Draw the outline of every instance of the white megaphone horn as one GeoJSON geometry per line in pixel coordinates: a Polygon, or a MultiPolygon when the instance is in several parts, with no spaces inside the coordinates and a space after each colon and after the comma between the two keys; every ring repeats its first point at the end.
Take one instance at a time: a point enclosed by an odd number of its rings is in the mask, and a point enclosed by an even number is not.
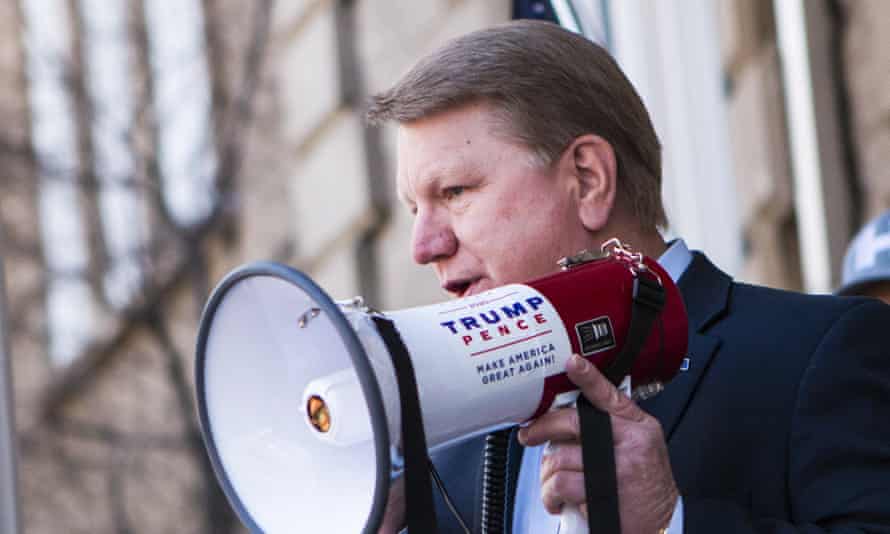
{"type": "Polygon", "coordinates": [[[678,289],[660,265],[611,240],[600,255],[585,254],[561,261],[562,272],[522,284],[512,284],[444,303],[384,313],[370,309],[359,299],[336,303],[303,273],[275,263],[255,263],[234,270],[216,287],[203,313],[197,342],[196,379],[199,416],[206,445],[216,476],[239,517],[252,532],[376,533],[381,523],[396,458],[408,448],[412,429],[419,428],[429,449],[527,421],[576,397],[575,388],[564,373],[567,360],[574,352],[588,359],[613,379],[627,375],[635,386],[647,387],[663,385],[676,374],[687,348],[687,317],[678,289]],[[638,303],[655,294],[657,305],[643,336],[638,335],[638,303]]]}

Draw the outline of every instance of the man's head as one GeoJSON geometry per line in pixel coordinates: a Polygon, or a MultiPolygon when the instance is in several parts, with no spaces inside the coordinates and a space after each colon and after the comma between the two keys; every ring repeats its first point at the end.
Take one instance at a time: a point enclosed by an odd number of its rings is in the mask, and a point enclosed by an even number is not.
{"type": "Polygon", "coordinates": [[[416,262],[433,264],[447,290],[459,295],[510,282],[522,281],[554,271],[557,258],[594,246],[612,234],[632,242],[654,234],[666,221],[660,195],[660,146],[649,117],[637,94],[613,60],[600,46],[547,22],[517,21],[459,37],[421,61],[391,89],[374,97],[368,115],[370,122],[399,122],[399,194],[416,214],[413,250],[416,262]]]}
{"type": "Polygon", "coordinates": [[[875,297],[890,303],[890,212],[889,210],[869,223],[860,230],[848,247],[844,261],[842,277],[842,285],[837,293],[845,295],[859,295],[875,297]]]}

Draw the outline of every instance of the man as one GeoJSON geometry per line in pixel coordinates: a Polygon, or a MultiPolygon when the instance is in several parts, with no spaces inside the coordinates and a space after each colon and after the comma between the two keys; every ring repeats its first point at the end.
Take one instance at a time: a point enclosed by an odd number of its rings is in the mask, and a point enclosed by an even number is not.
{"type": "MultiPolygon", "coordinates": [[[[567,372],[591,403],[610,414],[613,430],[622,531],[630,533],[681,532],[890,532],[890,358],[872,333],[890,324],[890,309],[872,301],[805,296],[735,283],[700,254],[688,251],[681,240],[666,245],[657,228],[667,225],[660,197],[660,145],[643,104],[613,60],[599,47],[552,24],[519,21],[462,36],[423,59],[391,89],[374,97],[368,116],[372,122],[398,121],[398,193],[414,217],[413,260],[434,268],[445,290],[458,297],[512,282],[520,282],[556,271],[556,260],[616,236],[660,262],[681,287],[690,318],[689,366],[658,396],[638,405],[617,392],[596,369],[573,358],[567,372]]],[[[527,446],[510,445],[505,520],[507,532],[555,533],[558,521],[548,514],[585,502],[577,412],[567,409],[547,414],[513,436],[527,446]],[[553,442],[551,454],[542,454],[542,443],[553,442]]],[[[480,439],[444,451],[434,459],[460,515],[476,529],[479,521],[480,439]]],[[[385,533],[400,528],[404,513],[403,488],[397,483],[391,496],[385,533]]],[[[438,515],[443,532],[463,532],[444,506],[438,515]]]]}
{"type": "Polygon", "coordinates": [[[842,295],[861,295],[880,299],[890,305],[890,209],[861,229],[851,242],[845,254],[841,287],[837,292],[842,295]]]}

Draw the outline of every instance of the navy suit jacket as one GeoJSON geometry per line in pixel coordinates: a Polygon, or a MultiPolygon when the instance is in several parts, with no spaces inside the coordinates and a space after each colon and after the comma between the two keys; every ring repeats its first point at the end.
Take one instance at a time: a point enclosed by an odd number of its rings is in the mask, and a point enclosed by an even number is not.
{"type": "MultiPolygon", "coordinates": [[[[698,252],[679,283],[690,319],[689,370],[679,373],[660,395],[640,404],[661,422],[668,445],[674,477],[683,497],[685,533],[758,533],[890,532],[890,306],[870,299],[804,295],[734,282],[698,252]]],[[[480,518],[482,437],[434,454],[434,461],[459,512],[478,532],[480,518]]],[[[516,481],[523,448],[513,439],[510,446],[507,487],[506,532],[511,531],[516,481]]],[[[437,494],[437,514],[442,533],[462,532],[437,494]]]]}

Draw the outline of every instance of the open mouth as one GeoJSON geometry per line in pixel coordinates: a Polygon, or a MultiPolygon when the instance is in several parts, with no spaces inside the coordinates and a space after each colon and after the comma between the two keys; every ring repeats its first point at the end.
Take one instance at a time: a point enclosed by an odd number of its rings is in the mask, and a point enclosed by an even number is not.
{"type": "Polygon", "coordinates": [[[442,286],[446,291],[459,298],[472,294],[472,289],[481,278],[469,278],[467,279],[460,279],[447,282],[442,286]]]}

